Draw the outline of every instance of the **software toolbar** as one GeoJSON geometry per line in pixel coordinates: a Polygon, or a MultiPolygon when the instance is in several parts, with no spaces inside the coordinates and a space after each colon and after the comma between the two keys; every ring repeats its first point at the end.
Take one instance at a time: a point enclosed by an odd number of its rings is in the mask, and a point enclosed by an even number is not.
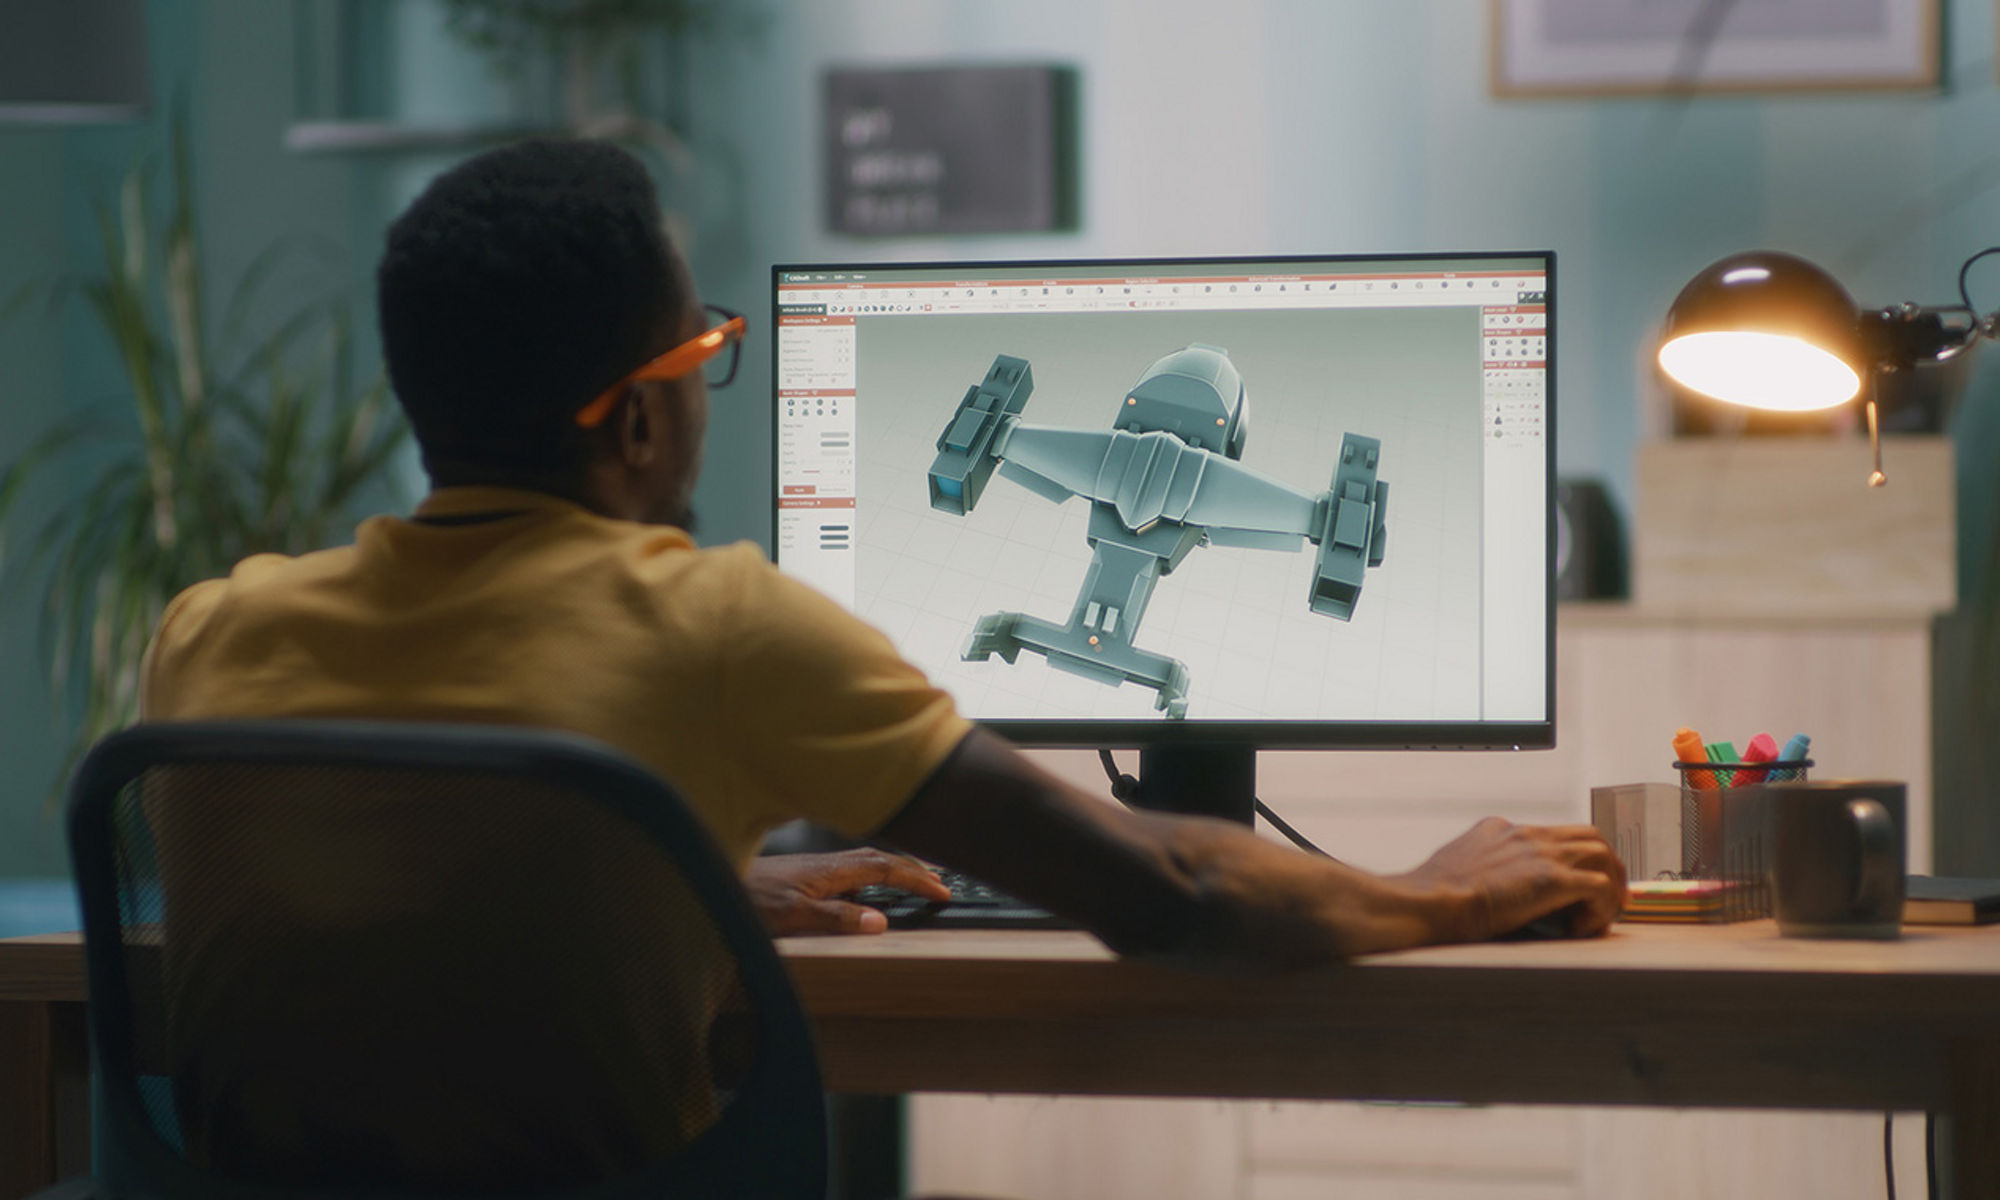
{"type": "Polygon", "coordinates": [[[1089,312],[1174,309],[1317,308],[1540,303],[1544,282],[1541,276],[1512,272],[1427,272],[1365,275],[1312,275],[1306,274],[1185,277],[907,280],[885,281],[809,277],[801,272],[778,286],[780,319],[794,317],[1003,312],[1089,312]]]}

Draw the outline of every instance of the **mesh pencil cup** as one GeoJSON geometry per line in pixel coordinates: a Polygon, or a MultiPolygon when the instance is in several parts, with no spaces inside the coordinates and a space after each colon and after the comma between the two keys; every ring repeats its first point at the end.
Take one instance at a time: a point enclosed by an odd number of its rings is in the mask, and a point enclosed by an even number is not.
{"type": "Polygon", "coordinates": [[[1708,919],[1720,921],[1744,920],[1771,915],[1771,892],[1769,875],[1773,846],[1770,794],[1759,784],[1806,779],[1812,760],[1806,758],[1755,763],[1738,761],[1673,763],[1681,781],[1683,862],[1685,877],[1718,881],[1723,887],[1708,919]]]}

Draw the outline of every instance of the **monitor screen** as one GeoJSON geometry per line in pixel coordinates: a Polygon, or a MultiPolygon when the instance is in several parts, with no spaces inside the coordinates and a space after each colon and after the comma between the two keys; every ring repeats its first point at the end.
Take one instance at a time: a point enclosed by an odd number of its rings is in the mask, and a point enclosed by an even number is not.
{"type": "Polygon", "coordinates": [[[877,627],[974,718],[1023,743],[1110,746],[1180,741],[1265,746],[1542,747],[1553,743],[1552,450],[1553,255],[1517,253],[1305,258],[775,266],[775,555],[780,568],[814,585],[877,627]]]}

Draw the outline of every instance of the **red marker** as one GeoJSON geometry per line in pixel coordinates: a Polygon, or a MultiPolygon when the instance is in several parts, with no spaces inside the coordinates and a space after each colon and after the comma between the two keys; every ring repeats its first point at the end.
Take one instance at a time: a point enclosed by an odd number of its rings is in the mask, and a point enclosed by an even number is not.
{"type": "MultiPolygon", "coordinates": [[[[1767,733],[1759,733],[1750,741],[1740,760],[1747,763],[1761,763],[1776,761],[1778,748],[1774,738],[1767,733]]],[[[1735,783],[1741,785],[1762,782],[1769,772],[1761,769],[1741,769],[1736,772],[1735,783]]]]}

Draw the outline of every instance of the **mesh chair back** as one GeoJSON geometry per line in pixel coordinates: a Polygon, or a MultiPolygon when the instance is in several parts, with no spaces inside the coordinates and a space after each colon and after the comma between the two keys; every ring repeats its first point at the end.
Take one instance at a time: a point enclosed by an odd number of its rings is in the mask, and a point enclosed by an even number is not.
{"type": "Polygon", "coordinates": [[[605,748],[566,735],[497,728],[291,721],[142,726],[105,740],[87,757],[71,789],[70,834],[84,914],[102,1105],[99,1169],[107,1184],[174,1194],[540,1193],[574,1195],[824,1195],[826,1158],[823,1101],[807,1027],[779,962],[721,852],[663,781],[605,748]]]}

